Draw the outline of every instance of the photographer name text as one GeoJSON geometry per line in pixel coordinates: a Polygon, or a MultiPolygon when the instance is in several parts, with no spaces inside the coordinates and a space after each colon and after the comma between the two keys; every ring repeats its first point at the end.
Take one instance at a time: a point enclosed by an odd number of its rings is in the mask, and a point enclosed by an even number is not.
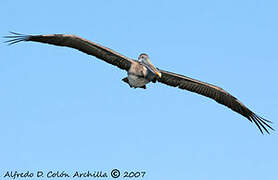
{"type": "Polygon", "coordinates": [[[62,170],[64,171],[51,171],[53,170],[45,171],[40,170],[36,171],[23,171],[25,172],[17,171],[5,171],[2,176],[3,178],[8,179],[18,179],[25,178],[23,179],[36,178],[34,179],[41,178],[104,178],[111,178],[109,177],[116,178],[120,178],[118,177],[127,178],[144,178],[144,177],[146,173],[145,171],[121,171],[117,169],[113,169],[110,171],[95,170],[91,171],[90,170],[84,171],[75,171],[69,172],[62,170]]]}

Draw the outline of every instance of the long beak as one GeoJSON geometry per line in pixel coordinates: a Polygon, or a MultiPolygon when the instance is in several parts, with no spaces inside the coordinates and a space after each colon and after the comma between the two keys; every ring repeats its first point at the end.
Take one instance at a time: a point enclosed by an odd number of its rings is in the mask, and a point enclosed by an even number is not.
{"type": "Polygon", "coordinates": [[[161,78],[162,74],[158,71],[155,72],[158,77],[161,78]]]}
{"type": "Polygon", "coordinates": [[[147,68],[155,74],[160,78],[162,77],[162,75],[156,67],[155,69],[155,67],[148,58],[147,59],[143,59],[142,62],[143,64],[147,66],[147,68]]]}
{"type": "Polygon", "coordinates": [[[162,75],[161,74],[152,64],[151,64],[146,65],[151,69],[153,73],[155,73],[160,79],[162,75]]]}

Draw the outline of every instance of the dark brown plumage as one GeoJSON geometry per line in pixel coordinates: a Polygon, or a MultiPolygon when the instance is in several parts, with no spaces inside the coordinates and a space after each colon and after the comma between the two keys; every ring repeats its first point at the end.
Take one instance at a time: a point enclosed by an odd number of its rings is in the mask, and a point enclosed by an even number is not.
{"type": "MultiPolygon", "coordinates": [[[[261,133],[265,132],[269,133],[269,129],[275,130],[268,124],[272,122],[261,117],[257,115],[249,109],[242,103],[236,98],[221,88],[201,81],[190,78],[185,76],[162,70],[158,69],[157,75],[152,73],[139,61],[133,60],[122,55],[110,49],[82,38],[72,35],[55,34],[45,35],[25,35],[12,32],[13,35],[4,37],[9,38],[13,38],[5,42],[12,44],[17,43],[23,41],[31,41],[51,44],[59,46],[65,46],[73,48],[94,56],[120,68],[127,71],[130,76],[128,77],[136,83],[136,79],[132,79],[134,75],[137,79],[141,79],[141,83],[146,84],[149,82],[153,82],[157,81],[164,84],[197,93],[215,100],[217,102],[228,107],[234,111],[240,114],[248,119],[249,121],[254,122],[259,129],[261,133]],[[136,69],[142,69],[138,73],[136,69]],[[147,78],[151,77],[151,79],[147,78]]],[[[132,87],[127,77],[122,80],[127,83],[132,87]]],[[[148,57],[146,54],[140,54],[143,56],[148,57]]],[[[155,67],[153,67],[150,69],[155,71],[155,67]]],[[[146,88],[146,85],[139,86],[146,88]]],[[[148,63],[147,60],[142,62],[148,63]]]]}
{"type": "Polygon", "coordinates": [[[17,43],[21,41],[32,41],[37,42],[46,43],[59,46],[65,46],[73,48],[83,52],[87,54],[92,55],[107,62],[120,68],[120,69],[127,70],[129,69],[131,64],[132,60],[106,47],[96,44],[98,43],[91,42],[87,40],[74,35],[55,34],[49,35],[38,35],[34,36],[30,35],[24,35],[12,32],[15,36],[4,36],[8,38],[14,38],[5,42],[7,42],[11,44],[17,43]]]}
{"type": "Polygon", "coordinates": [[[242,103],[236,98],[221,88],[201,81],[197,80],[181,75],[169,72],[162,70],[159,69],[162,74],[162,77],[157,81],[166,84],[170,86],[177,87],[181,89],[189,90],[189,91],[200,94],[215,100],[217,102],[228,107],[234,111],[242,115],[252,122],[254,122],[262,133],[264,129],[268,134],[269,132],[267,128],[274,130],[268,123],[271,123],[271,121],[265,119],[257,115],[250,110],[242,103]]]}

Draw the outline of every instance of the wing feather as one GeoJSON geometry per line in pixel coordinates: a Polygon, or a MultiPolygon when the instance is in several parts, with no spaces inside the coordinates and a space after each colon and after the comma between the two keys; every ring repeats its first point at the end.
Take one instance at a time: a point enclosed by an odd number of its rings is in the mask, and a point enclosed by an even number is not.
{"type": "Polygon", "coordinates": [[[262,134],[265,130],[265,132],[269,133],[269,129],[274,130],[269,124],[269,123],[273,123],[272,122],[261,117],[255,114],[236,98],[221,88],[214,85],[210,84],[194,79],[178,74],[162,70],[159,69],[162,75],[158,80],[158,82],[171,86],[197,93],[215,100],[217,102],[228,107],[234,111],[240,114],[245,117],[250,121],[255,123],[262,134]]]}
{"type": "Polygon", "coordinates": [[[12,38],[9,40],[5,42],[9,43],[10,45],[23,41],[31,41],[51,44],[53,45],[70,47],[78,50],[87,54],[94,56],[120,68],[121,69],[126,70],[128,71],[130,67],[133,62],[133,60],[122,55],[108,48],[82,38],[74,35],[55,34],[45,35],[25,35],[17,33],[11,32],[14,35],[6,36],[4,37],[7,38],[12,38]]]}

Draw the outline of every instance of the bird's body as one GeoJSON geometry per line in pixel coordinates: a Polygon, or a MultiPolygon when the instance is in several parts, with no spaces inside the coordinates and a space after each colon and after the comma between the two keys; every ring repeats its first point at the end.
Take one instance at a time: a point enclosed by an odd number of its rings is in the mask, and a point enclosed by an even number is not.
{"type": "Polygon", "coordinates": [[[129,83],[130,87],[139,88],[143,87],[144,88],[146,84],[150,82],[151,81],[148,81],[143,75],[142,77],[132,73],[129,73],[127,79],[128,77],[128,85],[129,83]]]}
{"type": "Polygon", "coordinates": [[[178,74],[156,68],[150,61],[148,55],[143,53],[139,56],[138,60],[130,59],[108,48],[74,35],[55,34],[45,35],[24,35],[16,33],[12,33],[13,35],[5,37],[13,39],[6,41],[12,44],[24,41],[31,41],[51,44],[59,46],[64,46],[73,48],[96,57],[120,68],[127,71],[128,76],[122,80],[131,87],[136,88],[142,88],[146,89],[146,85],[150,82],[159,82],[174,87],[187,90],[208,97],[240,114],[252,122],[254,122],[261,132],[265,131],[269,134],[269,129],[274,130],[270,125],[271,121],[265,119],[257,115],[248,108],[236,98],[221,88],[214,85],[210,84],[178,74]]]}
{"type": "Polygon", "coordinates": [[[134,62],[136,63],[131,64],[131,66],[129,70],[128,71],[128,75],[127,80],[128,78],[128,83],[131,87],[138,88],[145,86],[146,84],[150,82],[146,77],[147,77],[148,73],[152,73],[150,72],[148,72],[147,68],[143,65],[138,62],[134,62]]]}
{"type": "MultiPolygon", "coordinates": [[[[152,81],[153,82],[155,82],[158,77],[159,79],[160,73],[156,68],[152,71],[150,67],[148,67],[153,65],[146,65],[142,62],[138,61],[134,61],[136,62],[132,63],[128,71],[127,83],[131,86],[130,87],[138,88],[142,88],[146,89],[146,84],[147,84],[152,81]]],[[[142,56],[148,57],[146,54],[142,54],[139,56],[139,60],[140,60],[142,56]]]]}

